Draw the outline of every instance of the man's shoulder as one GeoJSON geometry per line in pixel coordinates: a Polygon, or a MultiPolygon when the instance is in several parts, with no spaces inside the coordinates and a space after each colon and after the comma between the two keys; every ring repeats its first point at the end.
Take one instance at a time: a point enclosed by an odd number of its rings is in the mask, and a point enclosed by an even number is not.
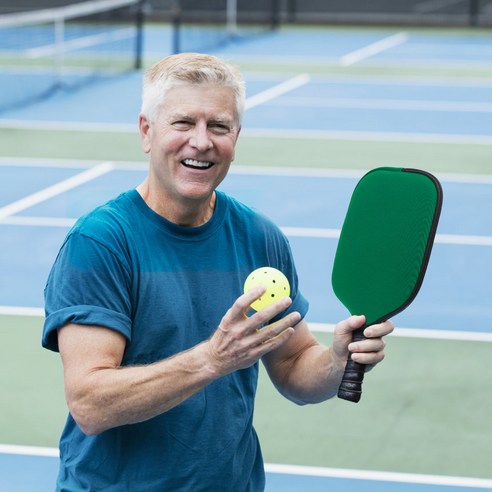
{"type": "Polygon", "coordinates": [[[231,196],[224,193],[223,196],[224,196],[228,206],[230,216],[231,216],[235,219],[242,219],[245,221],[249,221],[259,223],[264,223],[270,225],[274,225],[272,219],[263,211],[253,206],[245,204],[245,203],[231,196]]]}
{"type": "Polygon", "coordinates": [[[128,238],[132,233],[132,225],[135,221],[132,218],[132,207],[131,192],[124,192],[115,198],[110,200],[104,204],[97,207],[79,218],[67,235],[65,242],[72,242],[75,238],[78,241],[88,241],[95,242],[114,252],[116,251],[127,250],[128,242],[128,238]]]}
{"type": "Polygon", "coordinates": [[[71,232],[91,236],[96,236],[103,235],[110,231],[114,232],[123,230],[128,227],[129,219],[129,214],[132,208],[131,202],[131,198],[132,191],[125,192],[101,205],[95,208],[78,219],[71,232]]]}
{"type": "Polygon", "coordinates": [[[256,237],[271,237],[284,236],[280,228],[266,212],[253,206],[247,205],[235,198],[226,195],[228,202],[228,211],[227,218],[230,222],[231,228],[242,230],[243,233],[256,237]]]}

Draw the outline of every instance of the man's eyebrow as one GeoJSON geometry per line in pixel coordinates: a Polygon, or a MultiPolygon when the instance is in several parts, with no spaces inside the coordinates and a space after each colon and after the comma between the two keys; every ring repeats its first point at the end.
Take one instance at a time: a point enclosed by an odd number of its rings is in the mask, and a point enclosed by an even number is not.
{"type": "Polygon", "coordinates": [[[234,122],[234,121],[232,118],[228,117],[224,117],[218,116],[220,117],[214,117],[209,119],[208,122],[211,123],[217,123],[226,125],[233,126],[234,122]]]}
{"type": "MultiPolygon", "coordinates": [[[[236,121],[234,117],[226,115],[217,115],[207,119],[207,125],[217,125],[223,125],[231,129],[236,128],[236,121]]],[[[167,121],[169,122],[184,121],[195,122],[196,116],[187,112],[175,112],[167,115],[167,121]]]]}
{"type": "Polygon", "coordinates": [[[189,119],[193,119],[192,116],[187,113],[177,112],[172,113],[168,114],[168,119],[172,120],[189,119]]]}
{"type": "MultiPolygon", "coordinates": [[[[180,118],[185,119],[196,119],[196,116],[186,112],[173,112],[175,113],[170,113],[169,112],[168,117],[172,119],[180,118]]],[[[214,122],[229,122],[233,121],[233,118],[229,116],[225,115],[217,115],[211,117],[207,119],[207,121],[214,122]]]]}

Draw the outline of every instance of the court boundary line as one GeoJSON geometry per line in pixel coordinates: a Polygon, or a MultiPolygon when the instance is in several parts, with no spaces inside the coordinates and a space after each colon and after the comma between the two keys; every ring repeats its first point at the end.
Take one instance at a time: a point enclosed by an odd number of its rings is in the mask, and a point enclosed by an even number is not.
{"type": "Polygon", "coordinates": [[[114,169],[114,163],[107,161],[95,166],[76,175],[61,181],[18,200],[0,208],[0,221],[19,212],[29,208],[64,192],[79,186],[100,176],[109,172],[114,169]]]}
{"type": "MultiPolygon", "coordinates": [[[[464,341],[477,342],[492,342],[492,332],[473,332],[446,330],[441,330],[421,328],[401,327],[397,326],[395,330],[388,336],[392,337],[403,338],[431,339],[438,340],[464,341]]],[[[335,324],[327,323],[318,323],[307,320],[307,323],[313,333],[326,333],[331,334],[334,332],[335,324]]],[[[0,308],[0,315],[1,313],[1,306],[0,308]]]]}
{"type": "Polygon", "coordinates": [[[272,464],[266,463],[265,467],[266,473],[273,473],[293,475],[351,479],[392,482],[398,482],[420,484],[452,486],[461,486],[487,489],[492,487],[492,479],[486,479],[467,477],[420,474],[379,471],[347,469],[292,465],[272,464]]]}
{"type": "Polygon", "coordinates": [[[45,316],[44,308],[34,307],[12,306],[0,306],[0,315],[15,316],[41,317],[45,316]]]}
{"type": "Polygon", "coordinates": [[[409,34],[403,31],[389,36],[346,54],[339,58],[340,66],[350,66],[383,52],[407,42],[409,38],[409,34]]]}
{"type": "Polygon", "coordinates": [[[56,448],[37,446],[18,445],[12,444],[0,444],[0,455],[5,454],[16,455],[20,455],[40,457],[59,457],[59,450],[60,449],[56,448]]]}
{"type": "MultiPolygon", "coordinates": [[[[0,225],[7,225],[31,227],[52,227],[71,228],[75,223],[77,218],[40,217],[36,216],[10,216],[2,217],[0,208],[0,225]]],[[[439,244],[454,245],[488,247],[492,247],[492,236],[471,235],[457,234],[437,234],[434,243],[439,244]]],[[[296,237],[318,239],[339,239],[341,229],[321,228],[291,227],[281,226],[279,227],[289,238],[296,237]]]]}
{"type": "Polygon", "coordinates": [[[440,101],[392,99],[381,99],[375,98],[371,99],[359,98],[355,99],[322,97],[318,98],[310,97],[287,97],[278,102],[272,101],[275,106],[282,106],[292,108],[331,108],[357,109],[368,110],[401,111],[443,112],[470,113],[492,113],[492,103],[478,102],[469,102],[444,100],[440,101]]]}
{"type": "Polygon", "coordinates": [[[309,83],[310,79],[310,76],[306,74],[301,74],[272,87],[251,96],[246,99],[244,109],[247,110],[277,98],[278,97],[309,83]]]}
{"type": "Polygon", "coordinates": [[[323,139],[328,140],[355,141],[391,142],[414,143],[453,144],[460,145],[492,145],[492,137],[488,135],[439,134],[427,133],[405,132],[386,132],[352,131],[296,129],[295,130],[287,129],[254,128],[256,129],[244,129],[244,136],[258,138],[300,139],[313,140],[323,139]]]}
{"type": "MultiPolygon", "coordinates": [[[[29,157],[9,156],[0,156],[0,166],[10,167],[37,167],[44,168],[42,167],[55,168],[90,168],[101,163],[101,160],[90,160],[66,158],[59,158],[29,157]]],[[[117,168],[118,165],[118,161],[112,161],[117,168]]]]}
{"type": "Polygon", "coordinates": [[[0,218],[0,225],[11,225],[31,227],[59,227],[68,228],[72,227],[75,223],[77,219],[71,218],[43,217],[29,216],[16,216],[12,217],[10,216],[5,218],[0,218]]]}
{"type": "MultiPolygon", "coordinates": [[[[492,246],[492,236],[473,235],[453,234],[436,234],[434,243],[437,244],[459,245],[476,246],[492,246]]],[[[331,239],[339,239],[341,230],[340,229],[320,228],[294,227],[280,227],[284,234],[290,237],[322,238],[331,239]]]]}
{"type": "MultiPolygon", "coordinates": [[[[436,485],[453,486],[460,486],[476,488],[492,488],[492,479],[487,479],[467,477],[423,474],[351,469],[334,468],[284,464],[264,463],[266,473],[316,477],[379,481],[436,485]]],[[[0,454],[41,457],[59,458],[59,449],[48,447],[18,445],[0,444],[0,454]]]]}
{"type": "MultiPolygon", "coordinates": [[[[68,228],[73,226],[77,219],[73,218],[41,217],[31,216],[21,216],[13,217],[9,216],[2,218],[0,215],[0,224],[33,227],[61,227],[68,228]]],[[[460,245],[473,246],[492,246],[492,236],[467,235],[451,234],[437,234],[435,240],[436,244],[460,245]]],[[[320,228],[284,227],[280,227],[283,232],[289,237],[301,237],[317,239],[338,239],[340,236],[340,229],[320,228]]]]}
{"type": "MultiPolygon", "coordinates": [[[[398,327],[395,331],[388,336],[394,337],[443,340],[479,342],[492,342],[492,333],[484,332],[441,330],[421,328],[403,327],[398,327]]],[[[11,316],[41,317],[45,316],[44,308],[36,307],[10,306],[4,306],[0,305],[0,315],[11,316]]],[[[308,320],[308,325],[313,333],[325,333],[330,334],[334,332],[335,323],[325,323],[313,322],[308,320]]]]}

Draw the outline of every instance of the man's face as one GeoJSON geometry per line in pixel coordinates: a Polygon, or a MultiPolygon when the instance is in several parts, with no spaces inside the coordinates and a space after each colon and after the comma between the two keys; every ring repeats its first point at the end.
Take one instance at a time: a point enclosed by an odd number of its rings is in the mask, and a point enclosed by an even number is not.
{"type": "Polygon", "coordinates": [[[209,200],[213,192],[226,175],[234,158],[235,146],[239,132],[235,109],[235,100],[233,91],[229,88],[206,85],[182,85],[172,88],[167,92],[164,103],[160,107],[154,122],[150,123],[145,116],[140,116],[140,126],[143,148],[151,157],[150,180],[161,199],[170,200],[177,204],[185,204],[196,200],[203,202],[209,200]]]}

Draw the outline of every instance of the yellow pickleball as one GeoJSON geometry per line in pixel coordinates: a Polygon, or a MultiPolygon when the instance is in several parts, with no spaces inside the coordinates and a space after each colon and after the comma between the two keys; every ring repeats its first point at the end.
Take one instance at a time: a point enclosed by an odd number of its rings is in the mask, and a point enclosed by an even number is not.
{"type": "Polygon", "coordinates": [[[267,290],[261,297],[251,304],[251,306],[254,310],[258,311],[268,306],[281,299],[290,295],[290,285],[286,276],[280,270],[270,267],[263,267],[255,270],[249,274],[244,284],[244,293],[259,285],[265,286],[267,290]]]}

